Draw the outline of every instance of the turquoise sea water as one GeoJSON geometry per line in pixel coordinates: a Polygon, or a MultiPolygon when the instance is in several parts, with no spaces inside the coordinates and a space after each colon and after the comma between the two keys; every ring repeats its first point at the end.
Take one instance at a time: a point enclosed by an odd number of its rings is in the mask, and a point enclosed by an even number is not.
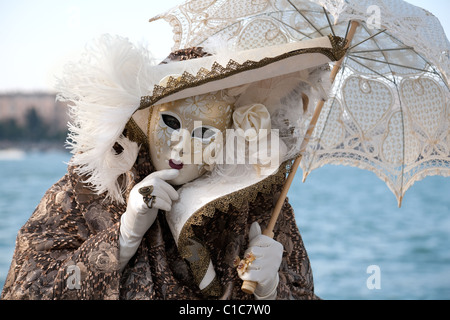
{"type": "MultiPolygon", "coordinates": [[[[385,184],[372,173],[349,167],[327,166],[311,173],[306,182],[302,184],[300,171],[289,193],[289,199],[295,210],[297,222],[311,261],[314,275],[316,294],[325,299],[450,299],[450,178],[430,177],[416,184],[407,192],[401,209],[397,208],[396,200],[385,184]]],[[[30,152],[21,160],[0,160],[0,291],[3,286],[13,254],[17,232],[27,220],[47,189],[65,174],[70,154],[62,152],[30,152]]]]}

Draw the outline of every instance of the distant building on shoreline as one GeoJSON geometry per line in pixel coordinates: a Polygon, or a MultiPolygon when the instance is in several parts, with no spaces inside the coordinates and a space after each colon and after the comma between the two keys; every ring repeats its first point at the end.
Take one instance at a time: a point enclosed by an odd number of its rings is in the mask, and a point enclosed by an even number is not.
{"type": "Polygon", "coordinates": [[[19,126],[25,125],[26,120],[25,118],[27,113],[30,109],[34,108],[39,115],[46,124],[56,126],[55,129],[62,130],[67,129],[67,123],[69,119],[67,103],[56,101],[56,95],[52,93],[38,92],[33,93],[12,93],[0,94],[0,121],[14,118],[19,126]]]}

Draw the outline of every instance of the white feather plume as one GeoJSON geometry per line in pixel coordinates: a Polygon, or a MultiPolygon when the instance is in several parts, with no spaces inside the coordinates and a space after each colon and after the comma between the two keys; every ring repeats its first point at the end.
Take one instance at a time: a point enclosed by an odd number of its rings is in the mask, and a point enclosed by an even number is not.
{"type": "Polygon", "coordinates": [[[137,157],[139,146],[122,135],[123,129],[130,118],[139,106],[141,96],[147,94],[149,88],[153,87],[153,81],[149,70],[153,63],[147,50],[143,47],[139,47],[133,44],[127,39],[116,36],[103,35],[88,46],[80,61],[66,66],[63,77],[59,82],[57,86],[59,100],[68,102],[71,119],[67,144],[73,155],[69,164],[75,166],[77,173],[87,177],[86,183],[98,194],[106,193],[107,197],[122,203],[124,201],[122,193],[123,186],[119,185],[118,180],[119,176],[131,169],[137,157]],[[113,148],[116,142],[123,148],[123,152],[117,154],[113,148]]]}

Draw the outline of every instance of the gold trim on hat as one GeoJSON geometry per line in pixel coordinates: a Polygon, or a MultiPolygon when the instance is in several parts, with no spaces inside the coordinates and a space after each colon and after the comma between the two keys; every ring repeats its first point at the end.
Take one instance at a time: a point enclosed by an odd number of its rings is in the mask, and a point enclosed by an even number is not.
{"type": "Polygon", "coordinates": [[[285,59],[291,57],[308,53],[319,53],[324,55],[332,61],[338,61],[345,55],[346,51],[345,46],[346,40],[340,37],[328,35],[332,48],[325,48],[321,47],[301,49],[288,52],[278,56],[270,58],[265,58],[259,61],[254,61],[248,60],[241,64],[233,60],[229,60],[228,64],[224,67],[215,61],[210,71],[202,67],[195,76],[189,72],[184,72],[181,77],[169,77],[166,86],[155,85],[152,95],[141,97],[139,110],[144,109],[156,104],[161,99],[186,89],[196,87],[214,81],[226,78],[240,73],[246,71],[257,69],[285,59]]]}

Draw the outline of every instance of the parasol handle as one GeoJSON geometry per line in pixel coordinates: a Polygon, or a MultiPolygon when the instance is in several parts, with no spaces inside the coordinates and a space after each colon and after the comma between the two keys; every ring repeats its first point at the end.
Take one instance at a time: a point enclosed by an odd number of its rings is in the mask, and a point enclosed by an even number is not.
{"type": "MultiPolygon", "coordinates": [[[[272,212],[271,218],[266,228],[263,232],[263,234],[272,238],[274,235],[273,230],[285,201],[289,190],[302,159],[302,155],[305,150],[320,115],[322,109],[325,103],[325,100],[321,100],[316,107],[308,129],[300,149],[300,154],[294,162],[275,206],[272,212]]],[[[245,280],[243,283],[241,288],[244,293],[253,294],[257,286],[257,282],[245,280]]],[[[347,43],[346,47],[348,48],[356,32],[356,30],[359,25],[358,21],[352,21],[351,26],[346,38],[347,39],[347,43]]],[[[330,77],[332,84],[334,81],[336,76],[340,69],[345,56],[344,56],[335,64],[331,72],[330,77]]]]}
{"type": "MultiPolygon", "coordinates": [[[[273,230],[285,201],[289,190],[302,159],[302,151],[294,162],[292,166],[289,174],[284,185],[280,195],[272,212],[270,220],[266,228],[263,232],[263,234],[273,239],[274,235],[273,230]]],[[[325,102],[323,99],[318,104],[312,118],[310,127],[309,128],[302,144],[301,151],[305,149],[309,141],[309,137],[310,137],[313,131],[325,102]]],[[[257,286],[257,282],[245,280],[241,286],[241,290],[249,294],[253,294],[257,286]]]]}

